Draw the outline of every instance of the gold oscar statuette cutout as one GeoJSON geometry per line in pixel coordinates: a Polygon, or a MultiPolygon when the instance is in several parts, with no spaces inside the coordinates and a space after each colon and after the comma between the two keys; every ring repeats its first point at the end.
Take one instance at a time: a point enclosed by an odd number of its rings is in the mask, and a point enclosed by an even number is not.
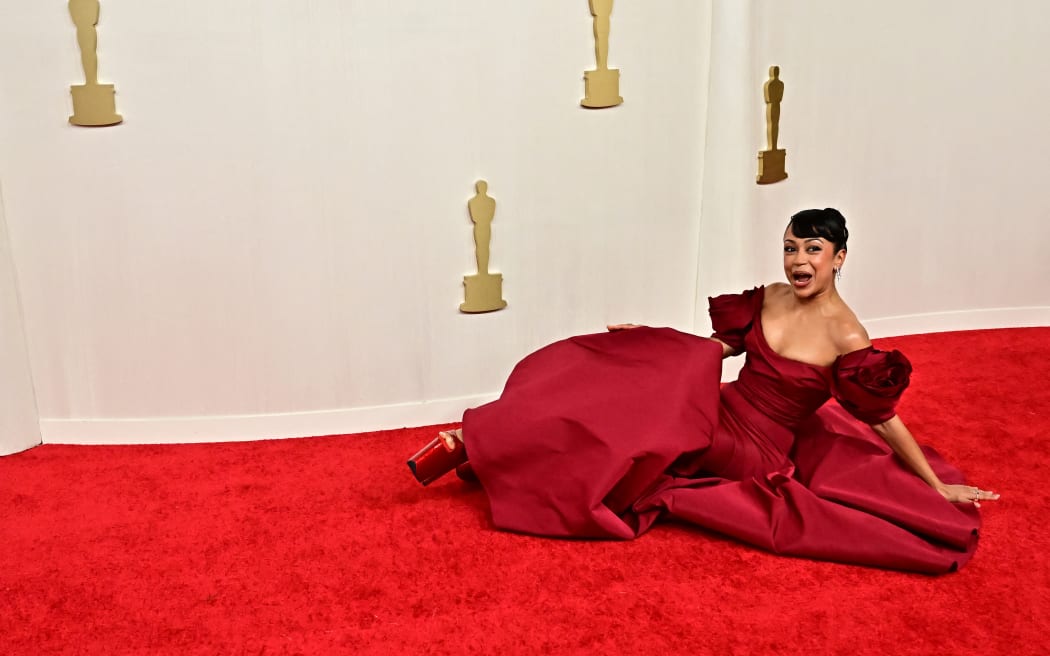
{"type": "Polygon", "coordinates": [[[465,302],[460,305],[460,311],[467,313],[481,313],[499,310],[507,306],[507,302],[502,299],[502,275],[498,273],[490,273],[488,269],[491,235],[491,224],[494,217],[496,205],[495,200],[487,195],[488,186],[486,181],[480,180],[475,183],[476,195],[468,201],[468,210],[474,226],[473,234],[476,248],[477,274],[464,277],[465,293],[465,302]]]}
{"type": "Polygon", "coordinates": [[[758,171],[757,184],[770,184],[783,180],[788,177],[785,168],[786,151],[777,148],[779,132],[780,108],[784,93],[784,84],[779,78],[779,66],[771,66],[769,70],[769,77],[764,86],[764,97],[766,105],[767,143],[767,150],[758,152],[758,171]]]}
{"type": "Polygon", "coordinates": [[[593,29],[595,41],[596,69],[584,72],[585,82],[585,96],[581,101],[581,106],[589,108],[603,108],[616,106],[622,103],[623,99],[619,94],[619,84],[620,70],[608,68],[609,35],[611,27],[610,20],[614,0],[589,0],[590,10],[593,17],[593,29]]]}
{"type": "Polygon", "coordinates": [[[97,51],[97,35],[96,26],[99,19],[100,7],[99,0],[68,0],[69,12],[76,27],[77,37],[86,84],[71,86],[74,112],[69,118],[69,123],[80,126],[105,126],[119,124],[123,119],[116,111],[114,85],[98,85],[97,72],[98,66],[97,51]]]}

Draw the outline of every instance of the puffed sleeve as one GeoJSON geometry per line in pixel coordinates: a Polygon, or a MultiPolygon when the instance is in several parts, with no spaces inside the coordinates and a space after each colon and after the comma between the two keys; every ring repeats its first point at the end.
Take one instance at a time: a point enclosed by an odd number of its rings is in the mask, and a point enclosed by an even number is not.
{"type": "Polygon", "coordinates": [[[868,424],[882,423],[896,415],[895,406],[909,384],[912,367],[907,358],[897,350],[886,352],[870,347],[841,356],[835,364],[833,394],[841,406],[856,418],[868,424]]]}
{"type": "Polygon", "coordinates": [[[751,327],[756,313],[761,305],[763,288],[756,288],[737,294],[727,294],[709,298],[709,313],[714,331],[713,337],[727,344],[736,352],[741,352],[744,348],[744,338],[751,327]]]}

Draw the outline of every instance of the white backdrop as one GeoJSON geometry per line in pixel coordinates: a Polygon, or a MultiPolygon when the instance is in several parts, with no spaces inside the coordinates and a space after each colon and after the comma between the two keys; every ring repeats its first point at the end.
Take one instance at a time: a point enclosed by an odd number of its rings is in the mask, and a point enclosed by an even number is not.
{"type": "Polygon", "coordinates": [[[1050,142],[1050,76],[1046,75],[1045,47],[1050,35],[1050,4],[1036,0],[996,3],[967,0],[947,4],[934,0],[875,2],[808,0],[788,3],[763,0],[747,3],[716,2],[713,66],[705,178],[699,291],[781,277],[779,238],[789,215],[801,208],[833,206],[843,210],[851,230],[850,254],[844,269],[843,293],[873,335],[1050,323],[1050,197],[1043,192],[1050,169],[1044,146],[1050,142]],[[779,65],[786,88],[779,139],[788,152],[788,181],[760,188],[746,178],[755,171],[754,154],[742,153],[740,140],[764,147],[764,116],[761,84],[746,85],[746,79],[763,80],[772,64],[779,65]],[[741,258],[727,266],[706,249],[716,246],[741,258]],[[717,125],[733,131],[728,137],[717,125]]]}
{"type": "Polygon", "coordinates": [[[1050,8],[1034,1],[999,6],[971,0],[952,3],[950,17],[936,0],[854,3],[618,0],[613,13],[610,64],[622,70],[623,107],[595,112],[579,108],[583,70],[593,67],[591,21],[585,0],[402,2],[326,0],[155,3],[103,0],[99,35],[100,79],[115,84],[125,125],[98,130],[68,127],[69,85],[82,81],[74,30],[63,3],[6,2],[0,3],[0,169],[44,441],[99,442],[237,439],[331,433],[455,420],[462,409],[495,396],[514,361],[543,343],[622,319],[706,331],[705,296],[779,278],[779,236],[789,214],[805,206],[840,206],[854,231],[844,293],[875,333],[1048,322],[1047,202],[1035,186],[1048,169],[1038,153],[1050,134],[1035,113],[1050,104],[1050,88],[1037,63],[1050,8]],[[467,201],[482,176],[498,204],[493,230],[492,269],[503,272],[508,309],[487,316],[461,316],[462,276],[474,271],[467,201]],[[761,83],[775,62],[787,86],[781,132],[791,178],[769,188],[754,185],[755,152],[764,145],[761,83]]]}
{"type": "Polygon", "coordinates": [[[344,431],[454,419],[465,406],[493,397],[515,360],[541,344],[572,333],[600,330],[608,320],[637,319],[691,328],[707,63],[707,6],[680,1],[668,12],[621,0],[613,16],[611,64],[623,68],[624,106],[603,112],[580,109],[583,71],[594,66],[591,18],[585,0],[572,10],[564,0],[494,3],[483,0],[423,3],[329,0],[152,3],[104,0],[99,28],[100,79],[116,85],[123,126],[89,130],[64,125],[69,109],[68,85],[81,79],[74,32],[63,2],[22,4],[4,15],[0,151],[45,441],[228,439],[344,431]],[[485,316],[459,315],[463,275],[473,272],[473,243],[466,203],[482,176],[498,204],[492,243],[492,268],[505,274],[508,310],[485,316]]]}
{"type": "Polygon", "coordinates": [[[0,185],[0,455],[5,455],[25,449],[40,442],[40,432],[22,320],[17,281],[15,276],[3,207],[2,185],[0,185]]]}

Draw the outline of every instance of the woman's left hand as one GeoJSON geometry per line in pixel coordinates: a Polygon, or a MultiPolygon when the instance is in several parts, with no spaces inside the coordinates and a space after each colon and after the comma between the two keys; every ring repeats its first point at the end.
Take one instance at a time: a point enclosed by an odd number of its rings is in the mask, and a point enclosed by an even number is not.
{"type": "Polygon", "coordinates": [[[949,501],[955,503],[972,503],[976,507],[980,507],[982,501],[988,501],[1000,499],[1000,495],[989,490],[985,490],[974,486],[953,484],[940,487],[939,492],[949,501]]]}

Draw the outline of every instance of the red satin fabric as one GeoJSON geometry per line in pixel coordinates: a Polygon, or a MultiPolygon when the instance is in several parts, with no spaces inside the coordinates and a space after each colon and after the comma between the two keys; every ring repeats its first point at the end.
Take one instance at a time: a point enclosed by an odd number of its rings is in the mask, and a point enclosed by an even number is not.
{"type": "MultiPolygon", "coordinates": [[[[738,380],[721,388],[721,346],[713,341],[667,329],[645,328],[575,337],[548,346],[523,359],[514,369],[499,400],[464,413],[464,433],[473,468],[489,496],[494,524],[503,529],[548,536],[630,539],[642,533],[661,517],[689,522],[781,554],[932,573],[950,572],[965,564],[975,551],[979,517],[972,505],[951,505],[906,468],[866,424],[892,418],[897,399],[906,387],[910,366],[902,355],[869,348],[843,356],[830,368],[779,357],[765,342],[761,328],[762,289],[711,299],[711,314],[717,337],[748,354],[738,380]],[[824,403],[834,395],[841,407],[824,403]]],[[[944,482],[964,482],[961,473],[926,448],[932,466],[944,482]]]]}

